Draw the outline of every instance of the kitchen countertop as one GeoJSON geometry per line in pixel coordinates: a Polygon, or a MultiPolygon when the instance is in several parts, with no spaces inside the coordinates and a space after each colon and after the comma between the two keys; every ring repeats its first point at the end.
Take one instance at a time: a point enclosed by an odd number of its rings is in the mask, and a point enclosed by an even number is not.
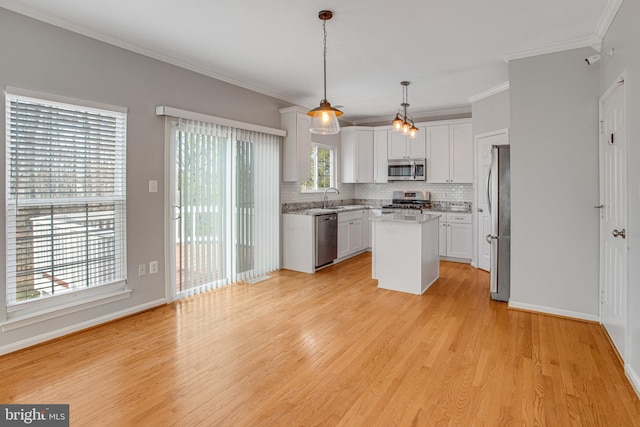
{"type": "Polygon", "coordinates": [[[345,205],[343,206],[339,206],[324,208],[318,208],[304,209],[295,211],[287,212],[288,214],[303,215],[320,215],[336,213],[345,212],[356,210],[363,210],[370,209],[370,206],[362,205],[345,205]]]}
{"type": "Polygon", "coordinates": [[[410,213],[406,214],[402,213],[390,213],[378,215],[369,220],[376,222],[393,222],[416,223],[422,223],[427,222],[433,220],[437,220],[441,215],[434,214],[416,213],[410,213]]]}

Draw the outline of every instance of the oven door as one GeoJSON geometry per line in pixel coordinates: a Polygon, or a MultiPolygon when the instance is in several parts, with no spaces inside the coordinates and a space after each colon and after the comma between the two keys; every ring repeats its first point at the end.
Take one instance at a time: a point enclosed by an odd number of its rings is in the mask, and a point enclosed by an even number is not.
{"type": "Polygon", "coordinates": [[[388,181],[395,181],[414,180],[414,163],[410,161],[406,161],[390,160],[388,163],[388,181]]]}

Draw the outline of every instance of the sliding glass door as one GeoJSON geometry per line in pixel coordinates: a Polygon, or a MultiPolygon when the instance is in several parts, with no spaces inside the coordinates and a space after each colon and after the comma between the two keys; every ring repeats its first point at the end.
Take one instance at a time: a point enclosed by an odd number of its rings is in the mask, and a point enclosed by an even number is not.
{"type": "Polygon", "coordinates": [[[181,120],[174,123],[171,130],[171,183],[172,224],[170,240],[172,273],[171,300],[213,289],[240,280],[251,280],[277,268],[279,263],[279,237],[272,232],[273,227],[278,230],[279,203],[278,156],[279,141],[277,137],[199,122],[181,120]],[[258,193],[263,191],[268,197],[258,193]]]}

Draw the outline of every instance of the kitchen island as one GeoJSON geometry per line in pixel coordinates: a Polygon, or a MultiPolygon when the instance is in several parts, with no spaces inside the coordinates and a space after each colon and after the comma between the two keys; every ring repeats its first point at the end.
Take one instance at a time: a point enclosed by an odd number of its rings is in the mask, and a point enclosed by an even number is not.
{"type": "Polygon", "coordinates": [[[421,295],[439,278],[439,215],[415,213],[417,214],[390,213],[381,215],[371,219],[372,223],[372,277],[378,280],[378,288],[387,289],[421,295]]]}

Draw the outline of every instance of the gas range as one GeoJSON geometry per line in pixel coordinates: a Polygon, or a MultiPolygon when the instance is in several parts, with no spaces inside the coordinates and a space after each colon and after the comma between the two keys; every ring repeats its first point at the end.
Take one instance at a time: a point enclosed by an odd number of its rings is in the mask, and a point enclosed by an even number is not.
{"type": "Polygon", "coordinates": [[[421,212],[425,209],[430,209],[431,205],[429,192],[425,191],[394,191],[392,197],[392,203],[382,207],[382,213],[392,213],[421,212]]]}

